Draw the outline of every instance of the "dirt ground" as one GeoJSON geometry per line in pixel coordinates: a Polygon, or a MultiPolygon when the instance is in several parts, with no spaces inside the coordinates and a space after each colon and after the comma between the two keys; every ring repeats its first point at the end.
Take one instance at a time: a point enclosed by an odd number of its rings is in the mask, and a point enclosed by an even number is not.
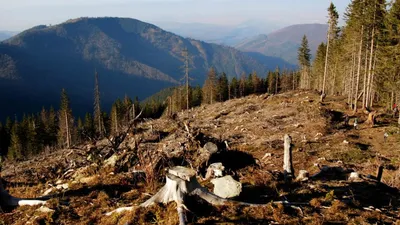
{"type": "Polygon", "coordinates": [[[219,152],[212,155],[206,163],[222,162],[226,169],[226,173],[243,184],[242,194],[234,199],[264,205],[258,206],[227,205],[215,207],[195,197],[188,199],[188,224],[400,224],[399,201],[400,176],[399,172],[400,152],[400,130],[396,119],[385,113],[378,106],[379,116],[374,126],[365,123],[367,116],[362,110],[355,114],[348,110],[344,97],[328,96],[322,104],[317,93],[305,91],[297,91],[271,96],[267,95],[253,96],[200,107],[180,113],[174,118],[142,121],[115,154],[105,140],[43,154],[24,162],[8,163],[3,167],[2,176],[6,189],[14,196],[28,198],[51,195],[52,199],[45,205],[50,211],[42,212],[39,206],[27,206],[11,209],[2,207],[3,212],[0,216],[0,224],[179,224],[175,203],[154,206],[109,216],[104,215],[118,207],[138,205],[154,194],[165,182],[166,169],[178,165],[190,167],[198,170],[199,181],[212,191],[212,184],[208,181],[201,181],[207,167],[200,150],[206,142],[214,142],[219,148],[219,152]],[[329,168],[325,172],[306,181],[285,182],[282,178],[283,154],[283,137],[287,133],[293,139],[293,163],[296,176],[299,170],[306,170],[312,175],[319,173],[322,168],[329,168]],[[374,178],[380,165],[384,167],[382,182],[376,182],[374,178]],[[353,170],[362,176],[358,181],[349,181],[348,176],[353,170]],[[295,204],[295,208],[288,207],[276,201],[285,201],[295,204]],[[349,126],[344,125],[344,115],[350,116],[349,126]],[[357,116],[360,126],[354,130],[353,123],[357,116]],[[107,159],[113,154],[117,157],[114,163],[107,159]],[[139,146],[136,150],[133,146],[135,139],[139,146]],[[389,133],[386,141],[383,133],[389,133]]]}

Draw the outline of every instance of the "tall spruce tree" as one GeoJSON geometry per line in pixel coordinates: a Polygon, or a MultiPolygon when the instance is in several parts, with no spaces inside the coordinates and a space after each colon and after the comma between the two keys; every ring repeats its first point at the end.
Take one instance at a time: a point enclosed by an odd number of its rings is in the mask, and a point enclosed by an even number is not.
{"type": "Polygon", "coordinates": [[[217,73],[214,67],[212,67],[209,71],[203,87],[203,102],[207,104],[212,104],[215,102],[217,95],[217,73]]]}
{"type": "Polygon", "coordinates": [[[322,93],[326,93],[326,81],[328,74],[329,57],[330,51],[330,46],[335,43],[332,42],[336,40],[338,33],[338,26],[337,28],[338,23],[339,15],[336,9],[336,7],[331,1],[331,3],[328,9],[329,20],[328,21],[329,26],[327,34],[327,41],[324,68],[323,82],[322,89],[322,93]]]}
{"type": "Polygon", "coordinates": [[[308,39],[307,38],[305,34],[302,39],[301,44],[298,50],[298,58],[299,64],[301,71],[301,83],[300,88],[305,89],[309,89],[310,87],[310,71],[311,57],[308,39]]]}
{"type": "Polygon", "coordinates": [[[70,107],[70,102],[67,94],[65,90],[66,89],[62,89],[61,98],[60,108],[58,114],[59,129],[58,132],[58,142],[61,147],[71,148],[72,144],[72,133],[73,123],[72,111],[70,107]]]}

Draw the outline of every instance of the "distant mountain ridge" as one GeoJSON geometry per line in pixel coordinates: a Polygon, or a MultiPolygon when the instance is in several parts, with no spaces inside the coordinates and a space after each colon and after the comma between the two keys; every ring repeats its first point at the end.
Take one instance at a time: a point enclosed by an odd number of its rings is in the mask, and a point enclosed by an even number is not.
{"type": "Polygon", "coordinates": [[[0,42],[9,38],[12,37],[12,36],[17,34],[19,32],[11,31],[0,31],[0,42]]]}
{"type": "Polygon", "coordinates": [[[253,36],[262,33],[268,33],[273,30],[278,28],[278,25],[274,23],[267,23],[256,21],[246,21],[238,25],[217,25],[213,24],[193,23],[164,22],[156,22],[154,23],[165,29],[182,36],[201,40],[212,43],[221,44],[229,46],[234,46],[250,36],[253,36]]]}
{"type": "Polygon", "coordinates": [[[6,103],[7,109],[0,111],[0,117],[23,112],[35,112],[40,110],[42,106],[59,106],[59,94],[62,88],[66,89],[70,96],[73,108],[80,114],[92,111],[94,71],[98,71],[100,78],[100,87],[104,109],[108,110],[114,100],[118,97],[122,98],[126,94],[132,97],[137,96],[142,99],[158,91],[163,88],[175,85],[179,82],[183,74],[182,69],[183,62],[182,51],[187,48],[191,56],[191,75],[194,79],[194,83],[202,84],[210,67],[215,67],[217,71],[224,72],[231,76],[237,76],[254,71],[261,75],[278,66],[292,66],[283,60],[271,57],[262,59],[256,59],[233,48],[180,37],[172,33],[163,30],[156,26],[138,20],[125,18],[78,18],[53,26],[36,26],[0,43],[0,98],[1,104],[6,103]],[[268,63],[269,59],[274,63],[268,63]]]}
{"type": "Polygon", "coordinates": [[[263,34],[252,37],[245,40],[234,46],[238,49],[245,52],[258,52],[262,54],[267,56],[271,56],[281,58],[293,64],[297,64],[297,50],[300,45],[303,35],[307,36],[312,54],[314,54],[319,44],[326,41],[326,36],[328,25],[324,24],[300,24],[289,26],[284,28],[273,32],[267,35],[263,34]]]}

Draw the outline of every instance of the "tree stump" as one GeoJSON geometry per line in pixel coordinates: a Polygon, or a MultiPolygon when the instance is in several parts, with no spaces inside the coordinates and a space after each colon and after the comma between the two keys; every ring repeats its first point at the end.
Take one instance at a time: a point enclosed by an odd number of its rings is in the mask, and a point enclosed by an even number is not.
{"type": "MultiPolygon", "coordinates": [[[[176,167],[170,168],[166,177],[166,184],[152,197],[138,206],[126,207],[118,208],[106,214],[108,217],[114,213],[120,213],[126,211],[130,211],[138,207],[147,207],[157,203],[161,203],[166,204],[170,202],[177,202],[177,211],[180,225],[185,225],[187,221],[186,216],[186,212],[187,208],[184,203],[186,195],[196,195],[209,203],[213,205],[225,205],[229,203],[251,206],[265,206],[265,204],[255,204],[236,201],[220,197],[210,192],[199,184],[196,177],[196,173],[193,169],[178,166],[176,167]]],[[[273,202],[278,203],[297,210],[301,212],[300,208],[293,205],[298,204],[302,205],[305,203],[292,203],[285,201],[273,202]]]]}
{"type": "Polygon", "coordinates": [[[284,163],[283,167],[285,180],[289,180],[293,178],[294,170],[292,163],[292,143],[291,145],[292,140],[290,136],[287,134],[285,134],[284,139],[284,163]]]}
{"type": "Polygon", "coordinates": [[[368,114],[368,118],[366,122],[366,123],[371,125],[372,126],[376,125],[375,124],[375,122],[376,112],[371,112],[368,114]]]}
{"type": "Polygon", "coordinates": [[[382,165],[378,167],[377,173],[377,177],[376,178],[378,182],[381,182],[382,177],[384,168],[382,165]]]}

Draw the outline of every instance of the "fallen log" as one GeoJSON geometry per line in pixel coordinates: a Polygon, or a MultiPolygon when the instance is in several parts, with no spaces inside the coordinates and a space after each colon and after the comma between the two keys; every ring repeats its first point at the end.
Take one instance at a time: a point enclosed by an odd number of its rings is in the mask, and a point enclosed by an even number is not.
{"type": "Polygon", "coordinates": [[[0,201],[1,206],[10,207],[24,206],[29,205],[27,206],[42,205],[46,203],[44,196],[43,198],[32,199],[18,198],[11,195],[5,190],[2,183],[0,181],[0,195],[1,203],[0,201]]]}

